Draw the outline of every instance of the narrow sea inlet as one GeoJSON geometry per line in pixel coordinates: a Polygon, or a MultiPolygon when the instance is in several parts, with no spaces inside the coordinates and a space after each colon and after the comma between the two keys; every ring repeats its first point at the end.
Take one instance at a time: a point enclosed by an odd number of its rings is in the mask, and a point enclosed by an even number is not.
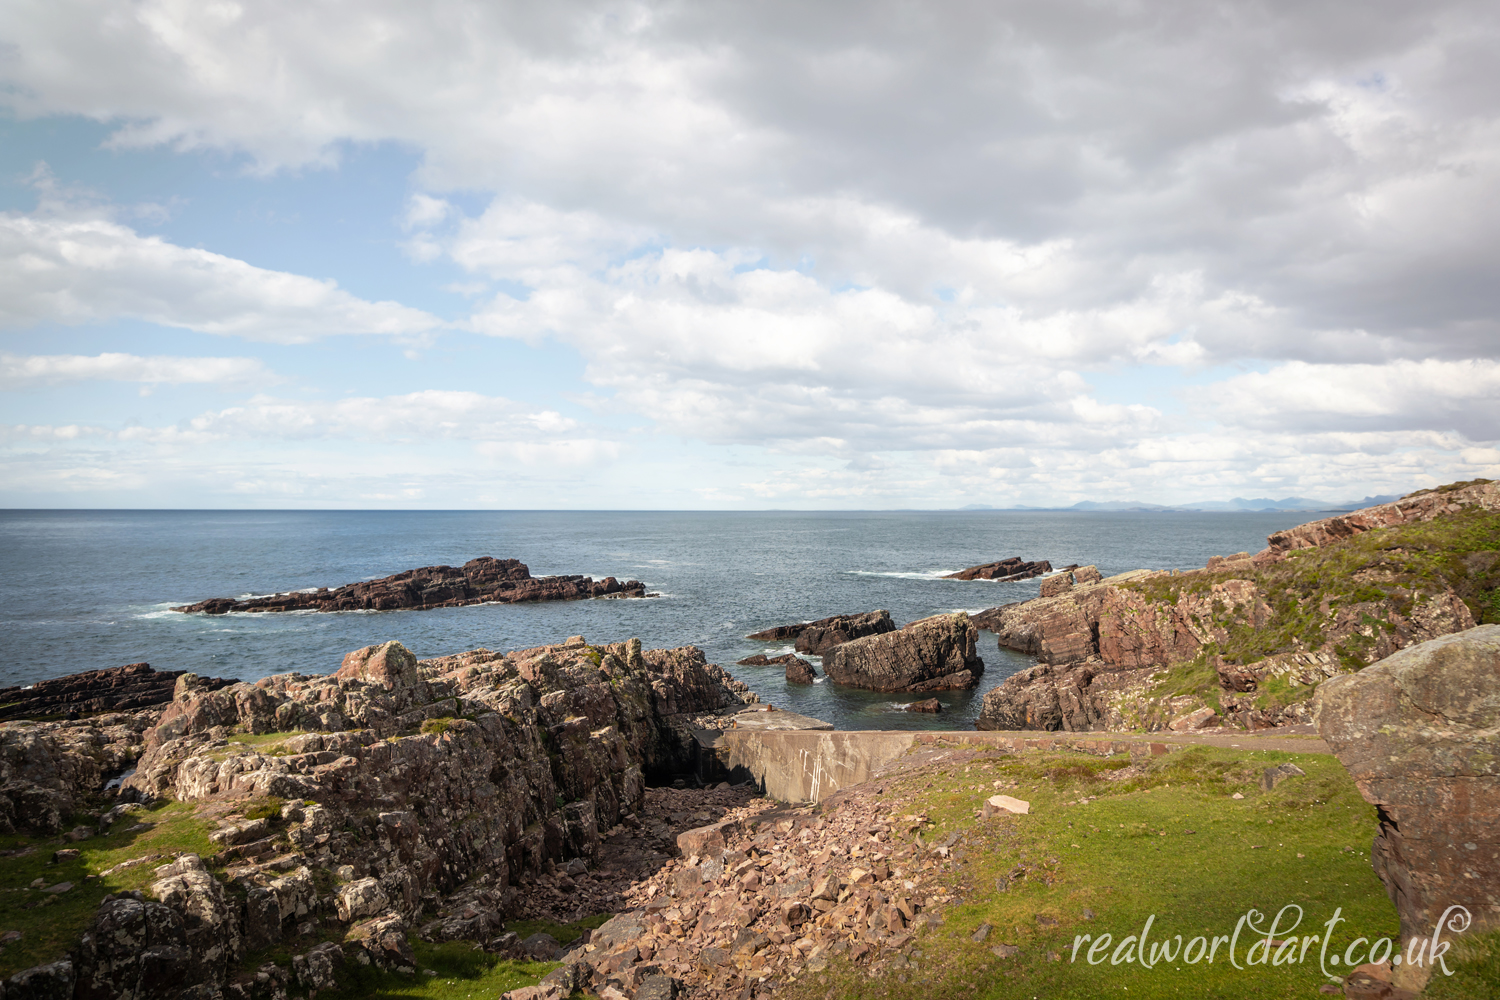
{"type": "Polygon", "coordinates": [[[1267,533],[1319,518],[1318,513],[894,512],[748,512],[44,511],[0,510],[0,620],[11,654],[0,669],[0,687],[141,661],[160,669],[247,680],[284,672],[331,673],[350,650],[396,638],[424,659],[481,647],[502,651],[556,642],[575,634],[600,643],[639,637],[648,649],[695,644],[772,704],[831,722],[839,729],[968,729],[987,690],[1031,662],[979,633],[985,675],[975,691],[941,693],[942,713],[913,715],[899,708],[915,699],[815,684],[788,685],[780,667],[736,667],[744,656],[791,651],[744,636],[775,625],[882,608],[899,624],[954,609],[972,612],[1038,596],[1039,579],[1008,582],[941,579],[965,567],[1007,558],[1097,565],[1106,575],[1134,568],[1200,568],[1210,556],[1263,548],[1267,533]],[[520,559],[534,576],[575,574],[640,580],[661,597],[638,600],[591,600],[386,612],[184,615],[169,608],[219,596],[241,597],[344,584],[435,564],[460,565],[479,556],[520,559]]]}

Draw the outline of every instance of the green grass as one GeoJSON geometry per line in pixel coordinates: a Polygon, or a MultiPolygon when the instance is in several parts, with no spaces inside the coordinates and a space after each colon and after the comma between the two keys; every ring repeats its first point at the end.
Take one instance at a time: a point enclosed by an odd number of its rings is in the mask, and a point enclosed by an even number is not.
{"type": "Polygon", "coordinates": [[[154,878],[155,868],[170,861],[174,854],[188,852],[207,857],[217,849],[207,838],[211,825],[194,816],[191,804],[163,803],[143,812],[125,815],[113,825],[110,833],[73,844],[58,838],[15,836],[0,837],[0,849],[34,848],[28,856],[0,858],[0,932],[18,930],[24,937],[0,950],[0,978],[37,964],[53,961],[74,947],[105,895],[127,889],[144,889],[154,878]],[[128,868],[109,877],[85,880],[86,876],[99,874],[124,861],[152,854],[164,855],[162,859],[128,868]],[[72,881],[72,890],[55,896],[26,888],[38,877],[50,885],[72,881]],[[54,851],[66,847],[79,849],[80,857],[54,865],[50,863],[54,851]],[[129,833],[125,829],[141,821],[154,824],[151,829],[129,833]]]}
{"type": "Polygon", "coordinates": [[[546,933],[565,946],[578,939],[586,929],[591,930],[600,926],[611,918],[614,914],[604,913],[591,916],[569,924],[561,924],[542,919],[507,922],[505,930],[517,933],[523,940],[535,933],[546,933]]]}
{"type": "Polygon", "coordinates": [[[559,964],[502,959],[478,949],[468,942],[450,942],[433,945],[418,940],[413,942],[419,970],[432,970],[437,976],[427,976],[420,971],[414,975],[386,972],[352,962],[345,962],[339,990],[318,993],[320,1000],[399,1000],[493,1000],[504,992],[535,984],[559,964]]]}
{"type": "MultiPolygon", "coordinates": [[[[1315,996],[1322,982],[1315,945],[1301,964],[1236,969],[1226,962],[1222,944],[1213,963],[1160,962],[1152,969],[1109,962],[1117,946],[1154,916],[1150,940],[1232,935],[1239,918],[1251,908],[1273,915],[1293,903],[1306,914],[1292,935],[1317,934],[1337,909],[1345,921],[1333,933],[1340,952],[1356,937],[1395,936],[1398,926],[1394,909],[1368,861],[1376,816],[1333,756],[1199,747],[1168,754],[1117,782],[1102,776],[1129,763],[1070,754],[990,756],[963,773],[915,776],[886,787],[897,813],[925,811],[938,828],[925,836],[930,845],[959,829],[958,860],[942,861],[923,875],[922,891],[942,884],[957,896],[940,928],[928,931],[916,942],[916,968],[875,977],[841,960],[793,985],[795,997],[902,998],[1164,997],[1293,998],[1315,996]],[[976,820],[973,812],[997,780],[1018,784],[1005,792],[1031,802],[1032,815],[976,820]],[[1290,760],[1307,772],[1264,794],[1256,784],[1264,768],[1290,760]],[[1101,965],[1088,964],[1088,948],[1102,934],[1112,935],[1101,965]],[[1018,957],[999,959],[989,950],[1002,943],[1020,947],[1018,957]],[[987,940],[976,944],[970,937],[983,922],[994,927],[987,940]],[[1075,936],[1091,935],[1071,962],[1075,936]]],[[[1494,997],[1496,943],[1474,951],[1433,996],[1461,998],[1494,997]]],[[[1242,934],[1237,956],[1244,965],[1246,937],[1242,934]]]]}

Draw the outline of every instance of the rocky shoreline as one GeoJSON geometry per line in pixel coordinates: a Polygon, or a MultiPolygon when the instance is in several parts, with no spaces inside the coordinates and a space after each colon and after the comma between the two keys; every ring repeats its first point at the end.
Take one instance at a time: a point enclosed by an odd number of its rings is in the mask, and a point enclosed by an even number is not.
{"type": "Polygon", "coordinates": [[[214,598],[170,609],[177,612],[210,614],[310,611],[322,612],[420,610],[455,607],[485,603],[507,603],[649,596],[643,583],[633,580],[622,582],[611,576],[599,582],[583,576],[532,577],[527,566],[517,560],[480,557],[457,567],[443,565],[423,567],[375,580],[357,582],[333,589],[323,588],[246,599],[214,598]]]}
{"type": "Polygon", "coordinates": [[[158,800],[192,804],[217,826],[208,837],[221,849],[211,857],[187,853],[157,868],[148,892],[107,896],[69,958],[11,981],[6,997],[119,997],[149,976],[174,984],[171,997],[193,985],[240,1000],[277,1000],[275,989],[238,971],[242,958],[275,946],[295,950],[296,985],[310,990],[329,986],[345,953],[321,942],[332,928],[354,949],[347,956],[389,970],[413,966],[407,934],[430,909],[440,917],[422,924],[430,937],[486,940],[515,909],[521,885],[577,858],[587,867],[598,857],[603,835],[642,811],[648,777],[665,781],[698,765],[693,730],[727,726],[729,714],[758,699],[695,648],[644,651],[638,641],[594,646],[576,637],[563,643],[503,654],[482,650],[420,662],[396,641],[354,651],[333,676],[288,674],[212,689],[190,673],[178,677],[168,706],[69,722],[9,723],[0,728],[0,820],[8,829],[43,836],[61,833],[66,819],[94,809],[94,821],[67,834],[74,841],[110,834],[119,820],[158,800]],[[124,778],[118,797],[102,788],[111,772],[124,778]],[[167,935],[155,951],[153,926],[167,935]]]}
{"type": "Polygon", "coordinates": [[[1081,567],[1045,580],[1040,598],[994,608],[973,617],[977,626],[995,633],[999,646],[1035,657],[1037,663],[988,692],[976,727],[983,729],[1071,730],[1182,729],[1230,725],[1246,729],[1311,723],[1311,696],[1321,682],[1376,661],[1404,647],[1474,627],[1477,619],[1469,603],[1485,595],[1478,587],[1493,574],[1496,559],[1485,551],[1466,558],[1457,572],[1463,592],[1441,578],[1402,577],[1377,553],[1354,578],[1336,582],[1341,589],[1287,601],[1295,586],[1273,574],[1293,571],[1309,550],[1339,550],[1367,532],[1428,524],[1440,529],[1447,519],[1467,514],[1500,511],[1500,485],[1483,482],[1416,494],[1402,500],[1274,533],[1261,553],[1212,557],[1201,571],[1138,570],[1103,578],[1095,567],[1081,567]],[[1281,646],[1237,653],[1234,647],[1256,632],[1269,635],[1295,617],[1303,622],[1281,646]],[[1181,682],[1197,690],[1170,690],[1172,671],[1207,678],[1181,682]]]}
{"type": "MultiPolygon", "coordinates": [[[[0,721],[127,711],[164,705],[171,701],[177,680],[185,671],[155,671],[146,662],[119,667],[78,673],[29,685],[0,689],[0,721]]],[[[201,679],[199,683],[210,689],[226,686],[234,682],[226,679],[201,679]]]]}

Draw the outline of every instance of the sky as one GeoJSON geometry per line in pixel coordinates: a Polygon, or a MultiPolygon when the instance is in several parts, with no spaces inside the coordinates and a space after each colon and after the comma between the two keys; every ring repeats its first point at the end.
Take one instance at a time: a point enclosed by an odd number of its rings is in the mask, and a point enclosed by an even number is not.
{"type": "Polygon", "coordinates": [[[1492,2],[1129,2],[516,3],[284,0],[9,0],[0,7],[0,507],[867,509],[1301,496],[1345,500],[1500,474],[1500,8],[1492,2]]]}

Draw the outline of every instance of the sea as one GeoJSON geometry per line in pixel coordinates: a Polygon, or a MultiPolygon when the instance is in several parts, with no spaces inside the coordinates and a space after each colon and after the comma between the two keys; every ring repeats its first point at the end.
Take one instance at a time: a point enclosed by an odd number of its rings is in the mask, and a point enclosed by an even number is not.
{"type": "Polygon", "coordinates": [[[1251,512],[1222,513],[1026,511],[730,512],[0,510],[0,686],[24,685],[62,675],[144,661],[154,667],[250,681],[276,673],[332,673],[350,650],[395,639],[424,659],[479,648],[506,652],[580,636],[596,644],[639,637],[647,648],[695,645],[755,690],[763,702],[825,720],[839,729],[969,729],[986,691],[1033,662],[979,633],[985,672],[977,691],[941,693],[942,713],[918,716],[901,708],[919,696],[876,694],[820,682],[810,686],[785,683],[782,668],[735,666],[749,654],[789,652],[791,646],[750,641],[746,635],[776,625],[886,608],[898,624],[957,609],[972,612],[1038,596],[1040,583],[943,580],[944,573],[1013,556],[1060,566],[1096,564],[1105,576],[1133,569],[1201,568],[1211,555],[1260,550],[1268,533],[1329,515],[1325,513],[1251,512]],[[213,597],[244,597],[367,580],[430,564],[458,565],[482,555],[520,559],[534,575],[571,574],[641,580],[658,596],[417,611],[190,615],[169,609],[213,597]]]}

